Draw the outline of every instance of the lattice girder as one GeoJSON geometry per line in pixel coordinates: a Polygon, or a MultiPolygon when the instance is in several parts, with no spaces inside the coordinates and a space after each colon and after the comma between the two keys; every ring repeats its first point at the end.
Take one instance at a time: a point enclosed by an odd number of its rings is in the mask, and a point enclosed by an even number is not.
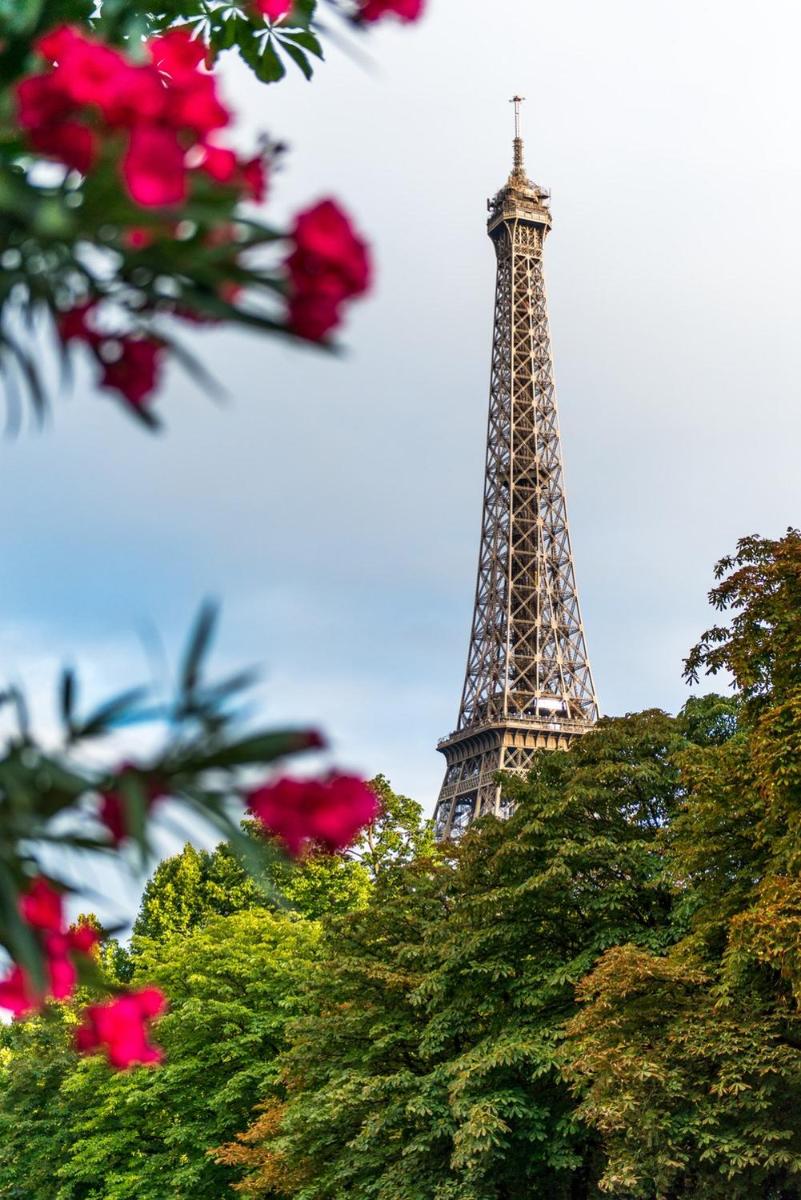
{"type": "Polygon", "coordinates": [[[503,811],[495,776],[500,769],[525,774],[531,767],[533,754],[544,748],[563,748],[597,721],[598,709],[581,618],[568,525],[543,265],[543,243],[552,222],[547,195],[524,176],[521,143],[515,141],[515,170],[491,204],[489,231],[496,250],[497,266],[483,511],[473,620],[457,730],[438,745],[449,762],[436,813],[439,832],[447,836],[485,810],[503,811]]]}

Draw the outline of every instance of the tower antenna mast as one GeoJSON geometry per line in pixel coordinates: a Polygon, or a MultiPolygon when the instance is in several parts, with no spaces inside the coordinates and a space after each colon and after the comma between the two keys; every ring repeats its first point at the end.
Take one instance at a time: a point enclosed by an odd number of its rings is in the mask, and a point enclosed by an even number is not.
{"type": "Polygon", "coordinates": [[[525,101],[525,97],[516,94],[509,102],[514,104],[515,120],[514,161],[515,171],[522,172],[524,168],[523,151],[523,142],[521,128],[521,104],[525,101]]]}

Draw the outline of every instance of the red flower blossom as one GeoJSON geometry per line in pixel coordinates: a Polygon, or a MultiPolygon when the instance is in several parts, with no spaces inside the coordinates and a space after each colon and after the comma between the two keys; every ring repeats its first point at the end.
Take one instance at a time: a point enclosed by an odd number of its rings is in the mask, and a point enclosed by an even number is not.
{"type": "Polygon", "coordinates": [[[169,126],[175,130],[186,130],[203,139],[214,130],[219,130],[230,121],[230,114],[217,97],[217,83],[214,77],[196,72],[190,76],[179,76],[169,80],[167,92],[168,99],[167,120],[169,126]]]}
{"type": "Polygon", "coordinates": [[[397,16],[401,21],[410,22],[415,21],[421,17],[425,4],[425,0],[363,0],[358,16],[360,20],[371,23],[380,20],[389,15],[397,16]]]}
{"type": "Polygon", "coordinates": [[[99,941],[99,934],[90,926],[83,924],[76,928],[63,932],[49,933],[44,940],[44,947],[47,966],[48,990],[40,1002],[47,999],[64,1000],[69,999],[73,994],[79,978],[75,964],[75,954],[89,956],[99,941]]]}
{"type": "MultiPolygon", "coordinates": [[[[125,801],[119,790],[110,789],[101,793],[101,802],[98,814],[99,818],[109,831],[115,845],[119,845],[129,834],[126,816],[126,806],[125,801]]],[[[140,783],[147,812],[155,803],[165,797],[162,789],[154,782],[141,779],[140,783]]],[[[118,777],[137,772],[135,764],[125,763],[118,768],[118,777]]]]}
{"type": "Polygon", "coordinates": [[[116,337],[98,332],[93,323],[95,305],[91,302],[85,302],[60,315],[58,319],[58,331],[63,342],[82,341],[88,346],[102,367],[100,385],[121,394],[131,404],[138,407],[144,404],[158,384],[164,351],[164,343],[153,337],[127,335],[116,337]]]}
{"type": "Polygon", "coordinates": [[[94,304],[90,302],[84,302],[59,315],[57,324],[59,335],[64,343],[73,340],[83,341],[92,344],[102,339],[100,335],[94,330],[90,322],[95,308],[94,304]]]}
{"type": "Polygon", "coordinates": [[[293,0],[253,0],[254,6],[259,13],[264,16],[270,21],[275,22],[288,15],[292,8],[293,4],[293,0]]]}
{"type": "Polygon", "coordinates": [[[239,164],[236,154],[230,149],[207,144],[203,150],[203,158],[201,164],[201,169],[214,180],[225,184],[230,183],[236,178],[239,164]]]}
{"type": "Polygon", "coordinates": [[[242,160],[230,149],[207,144],[203,148],[203,156],[200,163],[200,169],[217,182],[238,187],[244,195],[256,202],[262,202],[266,193],[266,172],[263,157],[257,156],[248,160],[242,160]]]}
{"type": "Polygon", "coordinates": [[[293,232],[294,248],[287,261],[291,284],[289,314],[290,328],[303,336],[317,341],[338,323],[339,305],[343,300],[363,294],[369,288],[371,267],[367,246],[355,232],[349,219],[334,200],[325,200],[298,215],[293,232]]]}
{"type": "Polygon", "coordinates": [[[142,407],[158,385],[164,352],[164,344],[154,338],[125,336],[118,340],[121,353],[112,361],[103,361],[103,370],[99,386],[118,392],[134,407],[142,407]]]}
{"type": "Polygon", "coordinates": [[[76,170],[85,175],[90,171],[96,156],[96,143],[94,133],[78,120],[66,120],[50,126],[45,125],[30,132],[30,141],[33,148],[45,156],[58,159],[70,168],[76,170]]]}
{"type": "Polygon", "coordinates": [[[61,894],[43,877],[38,877],[31,884],[27,892],[20,897],[19,904],[20,913],[23,919],[31,928],[51,932],[60,932],[63,927],[63,902],[61,894]]]}
{"type": "Polygon", "coordinates": [[[375,818],[380,810],[379,802],[369,787],[360,778],[343,775],[333,775],[324,780],[302,780],[286,778],[250,792],[247,798],[248,808],[261,822],[267,831],[281,840],[291,855],[298,856],[308,844],[319,844],[331,852],[343,849],[351,844],[358,831],[375,818]]]}
{"type": "Polygon", "coordinates": [[[170,128],[153,125],[143,125],[132,129],[128,146],[122,162],[122,174],[128,191],[134,201],[145,207],[166,207],[183,203],[186,198],[186,172],[184,151],[174,131],[170,128]]]}
{"type": "Polygon", "coordinates": [[[99,940],[97,932],[85,923],[65,931],[62,896],[41,876],[32,882],[27,892],[20,896],[19,907],[22,918],[38,935],[46,966],[47,984],[43,992],[38,992],[27,972],[15,963],[5,979],[0,982],[0,1007],[10,1010],[16,1019],[41,1008],[48,999],[67,1000],[74,992],[77,981],[75,955],[89,955],[99,940]]]}
{"type": "Polygon", "coordinates": [[[337,327],[341,319],[341,301],[336,295],[332,296],[321,292],[299,292],[290,298],[288,309],[288,319],[290,328],[299,336],[312,341],[320,341],[333,329],[337,327]]]}
{"type": "Polygon", "coordinates": [[[96,106],[106,121],[113,126],[123,126],[158,117],[165,107],[165,91],[156,72],[130,64],[121,52],[83,35],[77,30],[65,26],[48,33],[36,43],[36,50],[56,67],[51,75],[45,77],[61,98],[62,116],[66,116],[64,107],[96,106]]]}
{"type": "Polygon", "coordinates": [[[40,153],[60,159],[68,166],[85,174],[90,168],[95,158],[95,139],[91,130],[73,117],[73,105],[53,75],[41,75],[24,78],[17,87],[18,116],[21,127],[27,131],[32,145],[40,153]]]}
{"type": "Polygon", "coordinates": [[[163,1054],[160,1048],[149,1041],[149,1023],[164,1011],[166,1004],[165,996],[156,988],[146,988],[139,991],[126,994],[107,1002],[88,1006],[84,1013],[84,1020],[77,1030],[75,1037],[77,1049],[84,1053],[102,1050],[112,1066],[118,1069],[125,1069],[136,1064],[155,1064],[162,1060],[163,1054]]]}
{"type": "Polygon", "coordinates": [[[68,936],[61,934],[50,934],[44,943],[47,956],[49,987],[48,997],[58,1000],[66,1000],[73,994],[77,981],[77,972],[70,955],[71,945],[68,936]]]}
{"type": "Polygon", "coordinates": [[[11,1012],[15,1019],[19,1019],[36,1010],[39,1006],[33,994],[26,973],[16,964],[5,979],[0,982],[0,1007],[11,1012]]]}
{"type": "Polygon", "coordinates": [[[82,35],[74,28],[66,25],[61,25],[41,36],[36,43],[35,47],[39,54],[52,64],[61,61],[84,42],[82,35]]]}
{"type": "Polygon", "coordinates": [[[297,215],[293,235],[295,250],[287,262],[293,282],[303,288],[310,286],[315,288],[320,281],[324,281],[327,290],[337,287],[343,298],[361,294],[368,289],[370,274],[370,262],[366,245],[356,234],[348,217],[335,201],[328,199],[297,215]]]}
{"type": "Polygon", "coordinates": [[[99,933],[89,924],[83,922],[69,930],[67,935],[71,948],[86,955],[90,955],[100,941],[99,933]]]}
{"type": "Polygon", "coordinates": [[[264,159],[260,155],[240,163],[240,171],[245,194],[256,203],[261,203],[266,196],[267,184],[267,174],[264,159]]]}
{"type": "Polygon", "coordinates": [[[156,239],[156,233],[151,229],[140,226],[133,226],[123,232],[121,236],[121,240],[123,244],[127,249],[138,250],[148,248],[156,239]]]}
{"type": "Polygon", "coordinates": [[[19,123],[24,129],[29,130],[50,126],[64,119],[66,110],[69,106],[65,99],[64,93],[57,80],[52,74],[30,76],[22,79],[17,86],[16,94],[19,123]]]}
{"type": "Polygon", "coordinates": [[[149,41],[148,48],[152,61],[167,77],[176,78],[193,76],[206,57],[206,49],[202,41],[192,38],[187,29],[175,28],[149,41]]]}
{"type": "MultiPolygon", "coordinates": [[[[98,136],[120,132],[124,139],[123,180],[132,199],[142,206],[178,206],[185,201],[187,190],[187,152],[230,121],[230,114],[218,98],[215,78],[200,68],[206,52],[201,42],[193,41],[185,30],[175,29],[149,43],[151,63],[131,64],[121,52],[66,26],[47,33],[35,46],[51,67],[46,73],[25,78],[16,87],[19,120],[34,149],[86,174],[93,166],[98,136]]],[[[250,186],[243,175],[242,187],[250,186]]]]}

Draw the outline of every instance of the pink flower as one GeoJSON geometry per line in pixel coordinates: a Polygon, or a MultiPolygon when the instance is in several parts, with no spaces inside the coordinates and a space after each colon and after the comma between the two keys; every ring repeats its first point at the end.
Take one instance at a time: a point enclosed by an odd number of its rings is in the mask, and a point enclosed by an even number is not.
{"type": "Polygon", "coordinates": [[[257,156],[248,160],[240,160],[232,150],[207,143],[203,148],[203,157],[200,163],[200,169],[215,181],[240,188],[244,195],[257,202],[262,202],[266,193],[266,171],[263,157],[257,156]]]}
{"type": "Polygon", "coordinates": [[[88,1006],[84,1013],[84,1021],[76,1032],[76,1047],[83,1053],[102,1050],[111,1065],[117,1069],[125,1069],[137,1064],[156,1064],[163,1058],[162,1050],[148,1040],[150,1022],[164,1011],[166,1004],[165,996],[156,988],[146,988],[136,992],[131,992],[107,1002],[88,1006]]]}
{"type": "Polygon", "coordinates": [[[83,45],[85,40],[78,30],[67,25],[60,25],[41,36],[35,44],[35,48],[39,54],[52,64],[63,62],[66,57],[77,48],[83,45]]]}
{"type": "Polygon", "coordinates": [[[47,962],[49,985],[48,997],[57,1000],[66,1000],[73,995],[78,979],[74,955],[91,956],[100,939],[97,931],[87,924],[83,923],[65,932],[49,934],[44,943],[47,962]]]}
{"type": "Polygon", "coordinates": [[[63,26],[44,36],[36,44],[37,51],[56,67],[48,78],[61,95],[63,104],[76,107],[96,106],[106,121],[113,126],[128,125],[158,116],[165,106],[165,90],[155,72],[129,63],[120,52],[69,27],[63,26]]]}
{"type": "Polygon", "coordinates": [[[77,972],[70,953],[73,948],[69,936],[62,933],[50,934],[45,941],[49,983],[48,997],[57,1000],[66,1000],[73,994],[77,981],[77,972]]]}
{"type": "Polygon", "coordinates": [[[340,308],[341,302],[337,296],[328,295],[323,292],[301,291],[290,298],[288,309],[288,318],[290,329],[299,336],[311,341],[321,341],[333,329],[339,325],[341,318],[340,308]]]}
{"type": "Polygon", "coordinates": [[[236,154],[230,149],[207,144],[204,148],[201,169],[214,180],[226,184],[233,182],[237,175],[239,165],[236,154]]]}
{"type": "Polygon", "coordinates": [[[71,106],[56,78],[52,74],[28,76],[19,82],[16,89],[17,113],[20,124],[26,131],[53,125],[62,121],[71,112],[71,106]]]}
{"type": "Polygon", "coordinates": [[[62,931],[64,919],[62,895],[43,877],[38,877],[31,884],[27,892],[21,895],[19,902],[20,913],[23,919],[31,928],[56,933],[62,931]]]}
{"type": "Polygon", "coordinates": [[[22,128],[27,130],[32,147],[47,156],[57,158],[68,166],[85,174],[91,168],[96,152],[94,135],[88,127],[73,117],[74,107],[53,76],[32,76],[21,81],[17,88],[18,119],[22,128]]]}
{"type": "Polygon", "coordinates": [[[10,1010],[16,1019],[41,1008],[48,999],[65,1000],[73,995],[77,982],[76,955],[89,956],[99,941],[99,934],[86,923],[65,931],[62,897],[44,877],[38,877],[19,898],[19,910],[25,922],[36,932],[45,961],[47,984],[43,992],[37,992],[27,972],[15,963],[5,979],[0,982],[0,1007],[10,1010]]]}
{"type": "Polygon", "coordinates": [[[36,1010],[39,1006],[30,986],[26,973],[18,965],[14,965],[5,979],[0,982],[0,1008],[9,1010],[15,1019],[19,1019],[36,1010]]]}
{"type": "Polygon", "coordinates": [[[100,942],[100,936],[97,930],[87,923],[83,922],[67,931],[67,937],[70,948],[85,955],[90,955],[100,942]]]}
{"type": "MultiPolygon", "coordinates": [[[[185,30],[175,29],[149,42],[151,63],[134,64],[118,51],[72,27],[62,26],[39,39],[35,48],[51,64],[47,72],[22,79],[16,89],[19,120],[33,148],[86,174],[95,163],[97,142],[100,136],[122,132],[125,148],[122,163],[123,180],[131,198],[140,205],[162,207],[182,205],[187,196],[187,154],[215,130],[229,123],[230,115],[217,96],[215,78],[200,68],[206,53],[202,43],[193,40],[185,30]]],[[[242,187],[249,186],[243,175],[242,187]]]]}
{"type": "Polygon", "coordinates": [[[197,138],[204,138],[210,133],[228,124],[230,120],[230,114],[217,97],[215,77],[195,71],[192,75],[180,75],[169,80],[167,90],[168,103],[165,122],[173,129],[191,132],[197,138]]]}
{"type": "Polygon", "coordinates": [[[206,57],[206,49],[202,41],[192,38],[187,29],[175,28],[157,37],[152,38],[148,43],[148,49],[152,60],[162,73],[173,79],[194,75],[198,67],[203,64],[206,57]]]}
{"type": "Polygon", "coordinates": [[[250,792],[247,798],[248,808],[260,821],[268,832],[281,840],[291,855],[298,856],[308,844],[319,844],[331,852],[347,848],[361,829],[378,815],[380,806],[376,796],[364,782],[356,777],[335,774],[324,780],[303,780],[286,778],[250,792]]]}
{"type": "Polygon", "coordinates": [[[318,341],[339,322],[339,304],[345,300],[362,294],[369,288],[371,272],[369,252],[365,243],[355,232],[348,217],[334,200],[325,200],[297,215],[293,232],[294,248],[286,263],[290,278],[289,325],[297,334],[318,341]]]}
{"type": "Polygon", "coordinates": [[[39,1007],[31,990],[28,978],[22,968],[14,965],[4,980],[0,978],[0,1008],[7,1008],[16,1021],[33,1012],[39,1007]]]}
{"type": "Polygon", "coordinates": [[[40,1009],[49,1000],[63,1001],[69,999],[74,993],[78,978],[74,955],[89,956],[99,940],[98,934],[90,926],[83,925],[67,932],[50,933],[44,938],[43,946],[46,962],[47,988],[41,993],[37,993],[27,972],[15,963],[6,978],[0,982],[0,1007],[10,1010],[13,1016],[18,1019],[40,1009]]]}
{"type": "Polygon", "coordinates": [[[366,244],[358,237],[347,215],[335,201],[328,199],[297,215],[293,235],[295,249],[288,261],[291,278],[298,287],[315,287],[324,280],[327,290],[338,287],[343,298],[362,294],[368,289],[370,278],[370,260],[366,244]]]}
{"type": "MultiPolygon", "coordinates": [[[[82,341],[88,346],[102,367],[100,386],[120,393],[129,403],[137,407],[144,404],[158,384],[164,352],[164,344],[154,337],[125,335],[118,338],[100,333],[95,328],[92,320],[95,309],[93,302],[85,302],[60,315],[58,319],[58,331],[63,342],[82,341]]],[[[109,818],[109,828],[113,827],[113,818],[109,818]]],[[[145,238],[140,244],[148,244],[145,238]]]]}
{"type": "Polygon", "coordinates": [[[163,343],[154,338],[125,336],[119,340],[120,355],[112,361],[104,361],[100,385],[110,390],[117,391],[134,407],[142,407],[158,385],[164,350],[163,343]]]}
{"type": "Polygon", "coordinates": [[[30,132],[30,141],[33,148],[47,157],[55,158],[70,168],[76,170],[85,175],[90,171],[96,156],[96,144],[93,132],[78,120],[67,120],[51,126],[43,126],[30,132]]]}
{"type": "Polygon", "coordinates": [[[57,323],[59,335],[64,343],[72,340],[83,341],[91,345],[101,340],[101,336],[94,330],[90,322],[96,306],[90,302],[84,302],[59,315],[57,323]]]}
{"type": "Polygon", "coordinates": [[[424,10],[425,0],[363,0],[359,13],[359,19],[365,22],[374,22],[380,20],[389,15],[393,15],[406,22],[413,22],[420,18],[424,10]]]}
{"type": "Polygon", "coordinates": [[[253,0],[255,9],[262,15],[272,22],[276,22],[290,13],[293,5],[293,0],[253,0]]]}
{"type": "MultiPolygon", "coordinates": [[[[118,790],[111,789],[100,793],[100,808],[98,815],[110,834],[116,847],[128,836],[129,832],[126,816],[125,801],[118,790]]],[[[164,793],[160,787],[151,780],[140,779],[139,782],[143,792],[146,812],[150,810],[157,801],[164,799],[164,793]]],[[[136,774],[137,769],[135,763],[122,763],[117,772],[118,777],[127,774],[136,774]]]]}
{"type": "Polygon", "coordinates": [[[265,198],[267,187],[267,174],[264,160],[262,156],[257,156],[240,163],[240,171],[245,194],[256,203],[261,203],[265,198]]]}
{"type": "Polygon", "coordinates": [[[155,125],[143,125],[132,129],[127,150],[122,163],[123,178],[130,195],[138,204],[147,207],[164,207],[181,204],[186,198],[186,175],[184,151],[173,129],[155,125]]]}
{"type": "Polygon", "coordinates": [[[152,245],[156,238],[155,232],[151,229],[140,226],[133,226],[123,232],[121,236],[121,240],[124,246],[128,249],[137,250],[144,249],[152,245]]]}

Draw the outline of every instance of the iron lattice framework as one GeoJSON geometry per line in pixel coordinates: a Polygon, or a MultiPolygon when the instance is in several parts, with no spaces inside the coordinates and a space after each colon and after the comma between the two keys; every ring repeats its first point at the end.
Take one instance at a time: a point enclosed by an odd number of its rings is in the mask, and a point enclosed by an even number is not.
{"type": "Polygon", "coordinates": [[[504,799],[495,778],[499,770],[525,775],[539,750],[563,748],[597,721],[598,709],[580,613],[568,526],[543,267],[543,244],[552,223],[548,195],[525,175],[517,96],[513,170],[505,186],[489,203],[488,231],[496,250],[497,272],[483,515],[475,604],[465,680],[457,729],[437,745],[448,763],[435,814],[439,837],[453,836],[484,812],[505,813],[504,799]]]}

